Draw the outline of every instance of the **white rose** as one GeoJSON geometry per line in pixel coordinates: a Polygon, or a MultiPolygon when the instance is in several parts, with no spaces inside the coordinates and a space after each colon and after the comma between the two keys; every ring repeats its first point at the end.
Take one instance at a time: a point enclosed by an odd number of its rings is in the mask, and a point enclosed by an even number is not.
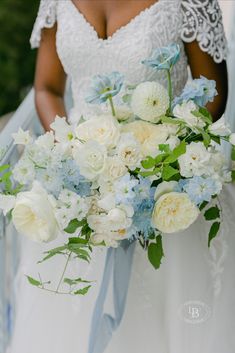
{"type": "Polygon", "coordinates": [[[195,175],[198,176],[205,174],[207,175],[211,173],[211,166],[209,163],[211,157],[210,154],[202,142],[191,142],[190,144],[186,146],[186,153],[180,156],[178,160],[180,167],[180,172],[182,176],[187,177],[191,177],[195,175]]]}
{"type": "Polygon", "coordinates": [[[219,136],[226,136],[231,134],[231,131],[228,125],[225,121],[224,114],[220,119],[211,125],[209,127],[209,132],[214,135],[219,136]]]}
{"type": "Polygon", "coordinates": [[[88,120],[78,125],[76,129],[76,134],[77,138],[81,140],[86,142],[92,140],[97,141],[99,144],[104,145],[108,148],[112,148],[116,146],[120,136],[119,125],[116,119],[112,115],[104,114],[88,120]]]}
{"type": "Polygon", "coordinates": [[[229,138],[229,142],[233,145],[235,146],[235,133],[232,133],[229,138]]]}
{"type": "Polygon", "coordinates": [[[107,157],[106,161],[106,165],[104,171],[101,176],[104,180],[114,180],[126,174],[127,170],[124,163],[123,162],[119,157],[115,156],[111,157],[107,157]]]}
{"type": "Polygon", "coordinates": [[[105,146],[100,145],[97,141],[89,141],[73,149],[73,156],[75,160],[79,167],[81,175],[90,180],[94,180],[101,174],[102,174],[105,168],[106,164],[107,152],[105,146]]]}
{"type": "Polygon", "coordinates": [[[41,186],[37,181],[35,181],[31,190],[32,191],[20,192],[17,196],[15,206],[12,212],[12,219],[15,226],[18,232],[26,236],[32,240],[39,242],[48,242],[53,240],[57,237],[58,233],[58,225],[56,221],[52,205],[50,201],[49,197],[47,193],[41,186]]]}
{"type": "Polygon", "coordinates": [[[154,208],[152,216],[152,222],[153,226],[159,230],[164,233],[173,233],[185,230],[196,220],[200,213],[199,209],[193,204],[186,193],[171,192],[161,196],[157,201],[154,208]]]}
{"type": "Polygon", "coordinates": [[[155,202],[158,199],[164,194],[171,192],[175,189],[178,184],[176,181],[172,181],[168,182],[166,181],[161,182],[163,183],[158,184],[158,185],[155,192],[154,197],[155,202]]]}
{"type": "Polygon", "coordinates": [[[133,113],[143,120],[149,121],[155,123],[159,121],[160,116],[165,114],[169,106],[169,96],[167,90],[160,84],[156,82],[143,82],[138,85],[135,89],[132,95],[131,102],[131,106],[133,113]]]}
{"type": "Polygon", "coordinates": [[[19,128],[18,132],[17,133],[13,133],[12,136],[14,140],[14,144],[28,145],[28,144],[32,142],[32,138],[29,133],[29,131],[25,131],[21,129],[23,128],[19,128]]]}
{"type": "Polygon", "coordinates": [[[2,209],[4,216],[6,216],[8,212],[12,210],[14,207],[16,201],[16,197],[12,195],[8,195],[0,194],[0,209],[2,209]]]}
{"type": "Polygon", "coordinates": [[[198,110],[197,106],[196,105],[193,101],[187,101],[189,102],[184,102],[181,104],[176,105],[173,110],[173,115],[178,118],[184,120],[190,128],[199,127],[197,128],[202,128],[206,125],[204,121],[199,117],[194,116],[192,113],[194,111],[198,110]]]}
{"type": "Polygon", "coordinates": [[[140,146],[138,142],[133,136],[134,135],[126,133],[121,135],[121,138],[117,147],[117,154],[120,159],[124,164],[130,168],[134,168],[134,169],[140,165],[141,157],[141,150],[140,146]]]}
{"type": "Polygon", "coordinates": [[[128,124],[123,125],[122,130],[123,132],[132,133],[137,141],[141,144],[141,151],[144,157],[148,156],[148,155],[152,156],[156,156],[158,152],[158,145],[165,143],[169,135],[168,127],[164,124],[160,124],[158,125],[143,121],[135,121],[128,124]]]}

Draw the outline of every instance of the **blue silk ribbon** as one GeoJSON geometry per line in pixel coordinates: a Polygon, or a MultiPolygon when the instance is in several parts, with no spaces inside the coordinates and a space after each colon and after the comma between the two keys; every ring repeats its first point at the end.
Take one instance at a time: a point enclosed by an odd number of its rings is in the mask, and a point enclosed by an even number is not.
{"type": "Polygon", "coordinates": [[[96,301],[93,313],[89,342],[88,353],[103,353],[111,339],[113,331],[117,329],[122,319],[125,308],[126,299],[129,285],[135,242],[131,242],[128,240],[123,240],[118,248],[109,248],[107,251],[103,276],[99,294],[96,301]],[[104,306],[108,290],[109,284],[112,278],[113,275],[113,293],[114,313],[114,317],[104,312],[104,306]]]}

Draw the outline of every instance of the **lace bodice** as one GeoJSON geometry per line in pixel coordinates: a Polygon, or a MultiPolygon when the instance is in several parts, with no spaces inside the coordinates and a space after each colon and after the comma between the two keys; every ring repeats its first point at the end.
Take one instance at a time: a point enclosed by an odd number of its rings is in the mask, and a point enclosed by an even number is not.
{"type": "Polygon", "coordinates": [[[161,72],[157,73],[153,70],[141,64],[141,60],[149,56],[154,48],[167,45],[173,42],[178,43],[181,48],[181,58],[173,70],[173,87],[176,94],[183,88],[188,77],[187,66],[187,60],[184,50],[183,41],[189,42],[197,39],[202,50],[208,52],[216,62],[222,61],[226,55],[226,43],[222,23],[221,11],[216,0],[159,0],[148,8],[142,11],[127,24],[123,26],[106,39],[99,38],[95,28],[87,21],[85,17],[75,6],[71,0],[42,0],[31,38],[32,47],[39,46],[42,27],[51,28],[57,20],[56,44],[59,57],[68,76],[71,81],[74,105],[70,113],[70,121],[76,123],[81,114],[86,115],[93,107],[88,108],[84,101],[88,86],[93,75],[117,70],[124,74],[128,83],[133,84],[146,80],[158,80],[165,84],[165,79],[161,72]]]}

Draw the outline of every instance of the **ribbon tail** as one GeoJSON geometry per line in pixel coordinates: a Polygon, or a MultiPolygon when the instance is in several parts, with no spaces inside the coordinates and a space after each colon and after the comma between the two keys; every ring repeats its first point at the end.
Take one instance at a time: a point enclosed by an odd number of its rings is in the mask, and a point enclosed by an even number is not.
{"type": "Polygon", "coordinates": [[[109,248],[107,252],[103,276],[99,294],[97,298],[93,314],[90,335],[88,353],[103,353],[111,339],[113,331],[117,329],[123,316],[131,273],[132,262],[135,244],[130,242],[129,240],[123,240],[118,248],[109,248]],[[104,312],[104,306],[108,290],[108,287],[112,277],[113,275],[113,294],[114,310],[115,318],[104,312]]]}

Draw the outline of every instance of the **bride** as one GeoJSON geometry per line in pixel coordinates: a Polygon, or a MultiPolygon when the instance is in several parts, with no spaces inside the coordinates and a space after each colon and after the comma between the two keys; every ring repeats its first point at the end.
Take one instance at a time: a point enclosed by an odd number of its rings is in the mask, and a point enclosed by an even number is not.
{"type": "MultiPolygon", "coordinates": [[[[58,278],[64,265],[61,258],[39,265],[35,265],[47,247],[32,243],[25,239],[22,245],[21,259],[16,280],[17,296],[17,307],[15,328],[9,352],[14,353],[214,353],[231,353],[235,351],[234,329],[235,325],[235,239],[233,232],[235,225],[235,192],[232,185],[228,185],[220,197],[223,210],[223,225],[219,235],[213,242],[211,249],[207,248],[207,226],[202,216],[188,231],[164,237],[165,258],[158,272],[150,266],[143,250],[137,245],[131,245],[129,249],[121,248],[111,250],[97,249],[90,265],[70,263],[69,271],[74,275],[96,280],[95,284],[86,296],[77,298],[55,295],[30,286],[25,278],[25,274],[37,274],[39,268],[44,277],[58,278]]],[[[216,121],[224,112],[227,97],[226,46],[220,9],[217,0],[98,0],[42,0],[31,38],[31,47],[39,47],[35,79],[35,98],[38,114],[46,131],[56,115],[66,116],[71,123],[77,124],[80,114],[88,115],[92,113],[84,104],[84,97],[93,74],[115,71],[121,71],[131,84],[157,79],[165,83],[163,78],[156,72],[142,65],[141,60],[149,56],[154,48],[165,46],[173,42],[180,45],[181,57],[173,71],[174,93],[180,93],[188,78],[188,63],[193,77],[205,76],[216,81],[219,94],[209,108],[216,121]],[[65,86],[67,77],[71,83],[73,102],[73,108],[66,112],[64,100],[65,86]]]]}

